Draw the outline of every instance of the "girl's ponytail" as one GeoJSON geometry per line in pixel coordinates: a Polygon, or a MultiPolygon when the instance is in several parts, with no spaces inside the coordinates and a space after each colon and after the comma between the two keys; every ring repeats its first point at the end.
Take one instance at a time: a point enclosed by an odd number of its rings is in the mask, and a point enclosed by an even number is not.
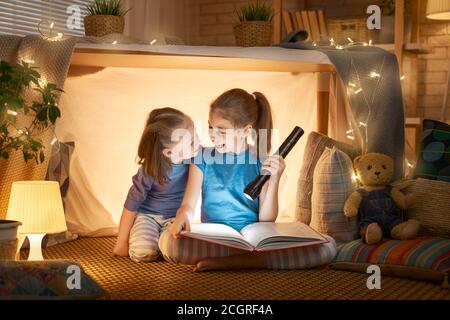
{"type": "Polygon", "coordinates": [[[253,95],[254,96],[257,108],[257,117],[254,125],[254,129],[256,130],[257,135],[256,144],[258,147],[258,153],[263,155],[265,152],[269,153],[271,149],[271,135],[273,127],[272,113],[270,105],[265,95],[259,92],[254,92],[253,95]],[[259,130],[265,130],[266,134],[265,135],[266,142],[265,144],[266,150],[259,150],[260,146],[260,141],[261,131],[259,130]],[[266,151],[262,154],[261,151],[266,151]]]}

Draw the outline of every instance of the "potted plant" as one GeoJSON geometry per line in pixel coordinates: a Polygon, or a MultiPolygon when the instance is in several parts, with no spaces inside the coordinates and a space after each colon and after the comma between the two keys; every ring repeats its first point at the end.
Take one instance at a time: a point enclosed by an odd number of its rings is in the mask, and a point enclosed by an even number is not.
{"type": "Polygon", "coordinates": [[[258,1],[245,5],[244,5],[238,10],[236,12],[239,22],[235,24],[234,29],[236,44],[239,46],[243,46],[247,47],[252,46],[269,46],[272,39],[272,27],[273,9],[264,2],[258,1]]]}
{"type": "Polygon", "coordinates": [[[96,0],[92,3],[88,4],[85,8],[90,14],[84,17],[85,35],[88,36],[92,36],[101,37],[107,34],[116,33],[122,33],[124,29],[124,17],[130,9],[126,10],[123,7],[121,0],[96,0]]]}
{"type": "MultiPolygon", "coordinates": [[[[381,10],[381,28],[378,33],[376,41],[378,43],[386,44],[387,43],[394,43],[395,18],[394,16],[395,12],[395,0],[383,0],[380,6],[381,10]]],[[[405,13],[405,29],[404,27],[405,35],[405,39],[409,39],[411,25],[411,21],[409,16],[405,13]]],[[[409,5],[409,0],[405,0],[405,7],[409,5]]]]}
{"type": "Polygon", "coordinates": [[[18,245],[17,234],[18,228],[21,224],[21,222],[10,220],[0,220],[0,260],[14,260],[17,250],[18,245]]]}
{"type": "MultiPolygon", "coordinates": [[[[11,152],[21,151],[25,162],[34,159],[37,164],[42,163],[45,159],[43,142],[37,136],[54,124],[61,114],[60,110],[57,105],[57,93],[63,91],[52,83],[45,83],[36,69],[26,62],[21,62],[17,64],[11,64],[1,59],[0,64],[0,177],[2,177],[11,152]],[[27,102],[23,90],[31,87],[41,97],[37,101],[27,102]]],[[[17,228],[21,223],[16,221],[0,220],[0,257],[11,254],[12,247],[17,246],[16,240],[17,228]]]]}

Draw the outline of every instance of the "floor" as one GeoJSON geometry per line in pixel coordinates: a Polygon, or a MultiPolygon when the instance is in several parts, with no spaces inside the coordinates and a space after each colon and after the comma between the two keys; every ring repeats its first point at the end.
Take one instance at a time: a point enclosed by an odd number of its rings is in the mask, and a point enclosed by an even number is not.
{"type": "Polygon", "coordinates": [[[190,266],[175,265],[162,261],[147,263],[136,263],[127,258],[112,257],[111,252],[116,238],[107,237],[103,238],[85,238],[44,249],[44,257],[48,259],[69,259],[78,262],[102,287],[108,291],[112,299],[168,299],[172,300],[207,299],[260,300],[335,299],[443,299],[450,300],[450,290],[441,288],[438,284],[388,277],[382,277],[380,290],[368,290],[366,284],[367,274],[325,269],[281,271],[263,270],[251,270],[195,273],[190,266]]]}

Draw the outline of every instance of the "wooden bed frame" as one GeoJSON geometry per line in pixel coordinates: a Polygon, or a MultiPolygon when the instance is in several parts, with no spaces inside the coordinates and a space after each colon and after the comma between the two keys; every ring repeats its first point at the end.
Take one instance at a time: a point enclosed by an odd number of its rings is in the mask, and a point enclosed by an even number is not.
{"type": "Polygon", "coordinates": [[[163,54],[148,52],[126,51],[120,50],[76,48],[72,57],[71,66],[104,67],[158,68],[175,69],[225,70],[242,71],[258,71],[299,73],[303,72],[312,73],[317,73],[317,131],[326,135],[328,134],[329,105],[329,91],[331,76],[336,77],[336,71],[333,65],[325,64],[272,60],[252,59],[246,58],[199,56],[183,55],[163,54]]]}

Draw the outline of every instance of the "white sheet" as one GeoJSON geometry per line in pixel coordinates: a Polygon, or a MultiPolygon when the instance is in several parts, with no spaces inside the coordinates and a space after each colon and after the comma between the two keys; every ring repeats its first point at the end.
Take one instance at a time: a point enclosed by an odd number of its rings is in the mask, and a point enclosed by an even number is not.
{"type": "Polygon", "coordinates": [[[287,136],[295,125],[300,125],[307,132],[287,158],[287,167],[280,183],[280,216],[283,221],[289,220],[294,216],[296,185],[307,134],[315,129],[316,105],[315,75],[311,73],[296,74],[272,72],[252,72],[150,69],[140,68],[107,68],[97,72],[79,67],[73,67],[65,85],[65,91],[61,100],[62,116],[56,128],[56,134],[61,141],[75,141],[75,150],[71,161],[70,186],[66,201],[66,217],[70,231],[88,236],[99,236],[115,234],[126,195],[131,183],[131,178],[138,168],[134,161],[140,136],[148,113],[155,107],[170,106],[178,108],[192,117],[199,124],[204,145],[211,145],[207,135],[207,120],[209,104],[214,98],[226,90],[235,87],[240,87],[251,92],[256,90],[266,94],[273,107],[276,128],[280,130],[280,140],[275,147],[287,136]]]}
{"type": "Polygon", "coordinates": [[[204,46],[159,45],[126,44],[106,44],[78,43],[75,48],[119,50],[169,54],[182,55],[205,56],[249,58],[270,60],[291,61],[324,64],[331,64],[329,58],[323,52],[312,50],[296,50],[277,47],[226,47],[204,46]]]}

